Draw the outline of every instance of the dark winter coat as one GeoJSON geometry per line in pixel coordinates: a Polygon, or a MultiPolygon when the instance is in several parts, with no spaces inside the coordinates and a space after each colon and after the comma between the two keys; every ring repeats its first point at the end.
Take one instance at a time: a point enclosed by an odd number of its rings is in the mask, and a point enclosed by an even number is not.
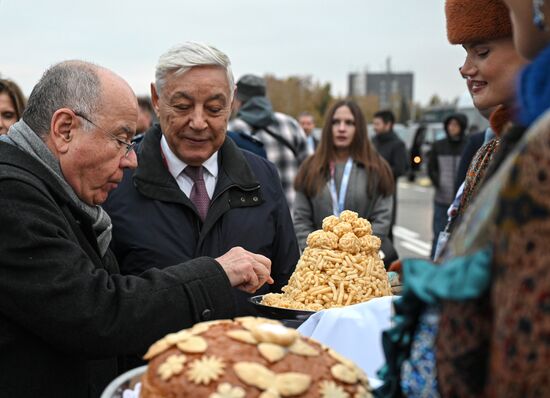
{"type": "Polygon", "coordinates": [[[143,355],[149,345],[164,335],[207,319],[232,317],[235,313],[229,281],[219,264],[211,259],[203,258],[167,268],[162,272],[153,268],[139,277],[118,276],[118,264],[110,250],[101,258],[89,219],[76,208],[57,181],[38,161],[10,144],[0,142],[0,284],[0,397],[24,397],[64,397],[79,398],[98,397],[103,389],[118,373],[116,355],[129,354],[143,355]]]}
{"type": "MultiPolygon", "coordinates": [[[[299,258],[298,246],[290,214],[275,167],[268,161],[249,152],[239,150],[232,140],[226,139],[218,153],[219,173],[213,196],[207,216],[203,225],[193,204],[181,190],[163,162],[160,146],[162,132],[157,124],[146,134],[138,153],[139,166],[134,173],[128,170],[118,188],[113,192],[104,207],[112,218],[113,226],[113,249],[119,261],[123,274],[138,274],[153,266],[163,268],[171,264],[202,256],[219,257],[236,245],[268,257],[272,262],[272,275],[275,285],[262,287],[256,294],[278,291],[286,284],[299,258]]],[[[246,301],[250,295],[235,289],[240,314],[256,314],[255,309],[246,301]]]]}
{"type": "Polygon", "coordinates": [[[467,125],[467,120],[465,116],[461,114],[455,114],[450,116],[445,120],[444,124],[447,137],[435,142],[430,152],[428,164],[428,174],[435,188],[434,202],[443,205],[450,205],[454,198],[455,192],[456,178],[463,149],[466,142],[465,136],[465,132],[467,125]],[[448,125],[453,119],[458,121],[461,127],[461,133],[456,139],[449,136],[448,129],[448,125]]]}
{"type": "Polygon", "coordinates": [[[405,144],[397,135],[393,130],[389,132],[375,135],[372,139],[373,144],[380,155],[387,161],[390,166],[395,182],[397,182],[397,178],[405,174],[408,169],[408,162],[409,156],[405,144]]]}

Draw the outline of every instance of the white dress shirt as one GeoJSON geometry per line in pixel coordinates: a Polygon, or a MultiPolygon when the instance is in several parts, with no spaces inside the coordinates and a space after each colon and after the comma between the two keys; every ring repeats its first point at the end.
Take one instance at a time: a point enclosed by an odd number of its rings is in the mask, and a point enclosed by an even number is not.
{"type": "MultiPolygon", "coordinates": [[[[161,141],[161,149],[170,173],[176,181],[181,191],[189,198],[194,183],[192,179],[183,172],[187,164],[177,157],[171,150],[163,134],[161,141]]],[[[213,155],[202,164],[204,168],[203,176],[207,192],[210,199],[212,199],[216,184],[218,175],[218,152],[216,151],[213,155]]]]}

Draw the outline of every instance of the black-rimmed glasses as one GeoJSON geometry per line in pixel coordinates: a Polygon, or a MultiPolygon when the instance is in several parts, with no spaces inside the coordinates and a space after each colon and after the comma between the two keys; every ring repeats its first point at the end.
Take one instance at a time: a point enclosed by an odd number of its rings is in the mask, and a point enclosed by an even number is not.
{"type": "Polygon", "coordinates": [[[108,135],[115,140],[120,144],[125,146],[126,148],[124,155],[124,157],[128,157],[129,153],[133,150],[135,149],[136,142],[128,142],[123,140],[119,138],[111,132],[108,131],[102,128],[95,123],[93,122],[87,117],[81,113],[73,110],[74,114],[79,117],[83,119],[108,135]]]}

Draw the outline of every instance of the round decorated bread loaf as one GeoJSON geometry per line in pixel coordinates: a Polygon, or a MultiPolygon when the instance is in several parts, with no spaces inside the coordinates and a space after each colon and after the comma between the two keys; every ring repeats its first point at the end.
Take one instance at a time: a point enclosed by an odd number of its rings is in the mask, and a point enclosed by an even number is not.
{"type": "Polygon", "coordinates": [[[196,397],[221,398],[269,398],[292,397],[355,398],[372,397],[366,376],[354,363],[330,349],[311,339],[301,336],[296,330],[287,328],[277,321],[262,318],[244,317],[233,320],[214,321],[197,324],[192,328],[168,335],[152,345],[144,358],[150,361],[142,380],[141,398],[196,397]]]}

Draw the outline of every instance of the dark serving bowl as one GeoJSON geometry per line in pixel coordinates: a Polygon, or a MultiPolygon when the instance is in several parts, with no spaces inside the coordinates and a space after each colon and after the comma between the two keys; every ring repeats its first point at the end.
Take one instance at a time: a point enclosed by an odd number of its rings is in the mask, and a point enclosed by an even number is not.
{"type": "Polygon", "coordinates": [[[315,311],[299,310],[277,307],[268,306],[261,303],[264,295],[258,295],[249,298],[249,300],[259,312],[259,313],[268,318],[280,320],[287,326],[292,327],[298,327],[306,320],[315,313],[315,311]]]}

